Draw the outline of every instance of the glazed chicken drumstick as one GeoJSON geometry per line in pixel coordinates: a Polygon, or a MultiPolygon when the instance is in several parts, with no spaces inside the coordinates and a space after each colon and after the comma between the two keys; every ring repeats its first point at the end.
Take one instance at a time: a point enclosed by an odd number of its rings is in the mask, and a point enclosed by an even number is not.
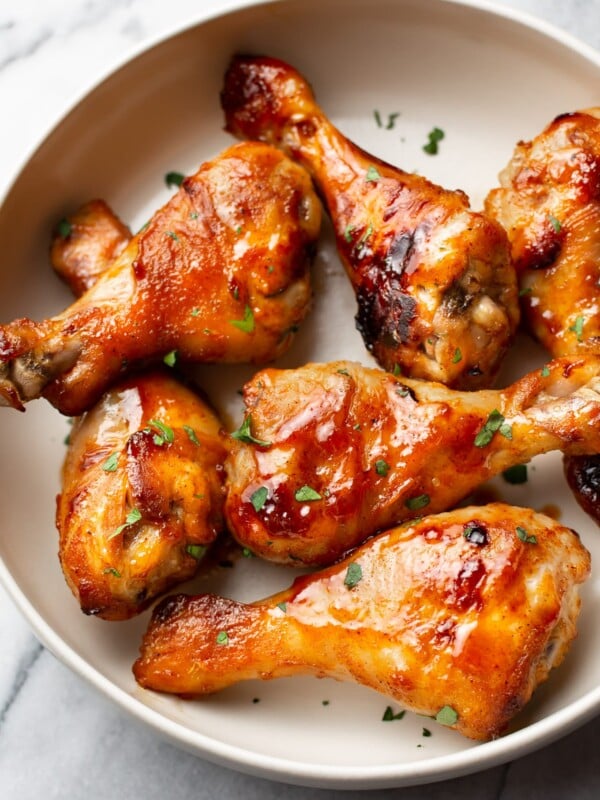
{"type": "Polygon", "coordinates": [[[141,611],[162,591],[193,576],[206,551],[223,527],[224,473],[222,466],[226,453],[218,418],[198,396],[168,375],[156,372],[130,378],[108,391],[92,409],[74,422],[63,470],[62,490],[57,501],[56,521],[59,532],[59,554],[65,578],[85,613],[112,620],[128,618],[141,611]]]}
{"type": "Polygon", "coordinates": [[[167,354],[185,361],[220,362],[265,361],[277,357],[289,346],[293,332],[307,311],[310,299],[308,257],[319,231],[321,209],[305,172],[272,147],[254,143],[243,143],[229,149],[185,180],[177,193],[128,244],[110,268],[66,312],[37,324],[25,318],[0,327],[0,403],[21,409],[26,401],[42,395],[65,414],[76,415],[87,409],[128,365],[159,359],[167,354]]]}
{"type": "Polygon", "coordinates": [[[513,465],[529,461],[534,455],[556,449],[573,454],[600,452],[600,357],[559,359],[521,379],[502,391],[457,392],[438,384],[410,380],[348,362],[309,365],[295,370],[266,369],[256,374],[243,390],[247,412],[242,426],[233,434],[226,465],[228,480],[225,513],[229,529],[241,544],[268,560],[291,564],[328,565],[372,534],[408,518],[449,509],[481,483],[513,465]]]}
{"type": "Polygon", "coordinates": [[[471,507],[429,517],[375,537],[338,564],[319,573],[297,579],[289,590],[249,605],[210,595],[169,597],[156,608],[133,670],[136,678],[145,688],[186,695],[212,693],[240,680],[275,678],[305,673],[358,682],[394,698],[406,708],[434,718],[477,740],[496,737],[529,699],[533,691],[563,659],[575,634],[579,609],[578,586],[589,574],[589,555],[573,531],[538,513],[498,503],[481,508],[471,507]]]}
{"type": "MultiPolygon", "coordinates": [[[[521,288],[524,317],[533,335],[555,356],[587,353],[600,354],[600,305],[598,301],[600,280],[600,107],[558,116],[532,141],[519,143],[510,162],[500,176],[500,187],[491,191],[486,200],[486,211],[507,229],[521,288]]],[[[565,457],[566,476],[578,502],[600,524],[600,456],[565,457]]]]}
{"type": "Polygon", "coordinates": [[[317,105],[308,83],[290,66],[273,58],[240,56],[233,59],[225,78],[222,100],[228,130],[242,138],[259,139],[276,145],[309,170],[332,219],[339,252],[355,291],[358,303],[357,324],[367,347],[383,367],[391,371],[398,365],[411,377],[437,380],[456,388],[472,389],[491,385],[519,319],[516,281],[505,233],[496,222],[470,209],[468,199],[461,191],[447,191],[418,175],[407,173],[368,154],[346,139],[329,121],[317,105]]]}

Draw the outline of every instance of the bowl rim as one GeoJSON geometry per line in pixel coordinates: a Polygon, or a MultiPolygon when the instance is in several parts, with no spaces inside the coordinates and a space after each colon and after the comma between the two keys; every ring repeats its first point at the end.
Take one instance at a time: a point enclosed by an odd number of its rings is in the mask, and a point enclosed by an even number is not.
{"type": "MultiPolygon", "coordinates": [[[[217,740],[165,716],[113,682],[72,649],[35,608],[0,556],[0,582],[43,645],[60,661],[134,718],[148,725],[153,731],[198,756],[248,774],[300,785],[336,789],[387,788],[428,783],[480,771],[524,755],[555,741],[600,713],[600,685],[567,706],[513,733],[454,753],[402,764],[363,766],[315,764],[262,754],[217,740]]],[[[25,170],[49,137],[56,133],[68,116],[98,88],[131,62],[178,35],[216,19],[260,7],[278,4],[283,5],[298,0],[221,0],[218,6],[193,11],[185,18],[129,48],[105,67],[98,76],[74,93],[57,111],[51,124],[47,126],[23,155],[5,186],[0,188],[0,206],[4,203],[25,170]]],[[[499,17],[556,42],[600,69],[600,52],[557,26],[526,11],[500,5],[492,0],[428,0],[433,4],[446,4],[483,12],[492,17],[499,17]]],[[[345,0],[326,0],[340,5],[345,0]]]]}

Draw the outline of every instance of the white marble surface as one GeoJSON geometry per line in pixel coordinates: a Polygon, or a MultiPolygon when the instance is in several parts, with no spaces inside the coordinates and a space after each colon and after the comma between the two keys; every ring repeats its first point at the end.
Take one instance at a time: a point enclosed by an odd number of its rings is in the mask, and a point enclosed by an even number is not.
{"type": "MultiPolygon", "coordinates": [[[[62,665],[38,643],[4,591],[0,588],[0,798],[22,800],[55,797],[94,800],[140,797],[153,799],[208,798],[342,798],[342,792],[285,786],[227,770],[180,751],[132,721],[62,665]]],[[[0,195],[12,177],[15,167],[34,146],[39,134],[60,116],[61,111],[132,48],[199,15],[200,9],[226,7],[228,0],[20,0],[16,3],[0,0],[0,107],[2,111],[0,161],[0,195]]],[[[561,741],[525,758],[479,774],[428,786],[395,791],[404,798],[453,798],[495,800],[578,798],[584,800],[600,797],[600,717],[561,741]]],[[[534,13],[600,49],[600,0],[513,0],[503,4],[534,13]]],[[[391,795],[392,791],[357,791],[357,797],[376,798],[391,795]]]]}

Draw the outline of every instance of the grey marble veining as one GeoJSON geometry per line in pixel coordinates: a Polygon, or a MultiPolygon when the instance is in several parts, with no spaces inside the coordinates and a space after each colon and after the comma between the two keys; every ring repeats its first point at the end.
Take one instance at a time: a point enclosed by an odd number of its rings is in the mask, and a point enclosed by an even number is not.
{"type": "MultiPolygon", "coordinates": [[[[67,798],[94,800],[140,797],[150,800],[200,798],[267,798],[335,800],[347,795],[339,791],[310,790],[249,777],[204,761],[175,748],[129,718],[61,664],[39,644],[2,588],[0,590],[0,797],[4,800],[67,798]]],[[[4,189],[16,164],[34,143],[37,129],[49,126],[73,97],[79,96],[99,72],[105,72],[125,50],[192,17],[199,7],[218,8],[222,0],[71,0],[20,0],[19,4],[0,0],[0,106],[3,110],[0,156],[0,189],[4,189]],[[79,58],[81,70],[62,70],[79,58]]],[[[460,797],[464,800],[561,800],[567,798],[590,800],[600,797],[600,717],[563,739],[515,762],[477,774],[428,786],[386,791],[359,791],[353,795],[361,800],[398,796],[407,799],[441,800],[460,797]]],[[[600,0],[506,0],[502,4],[538,15],[600,49],[600,0]]]]}

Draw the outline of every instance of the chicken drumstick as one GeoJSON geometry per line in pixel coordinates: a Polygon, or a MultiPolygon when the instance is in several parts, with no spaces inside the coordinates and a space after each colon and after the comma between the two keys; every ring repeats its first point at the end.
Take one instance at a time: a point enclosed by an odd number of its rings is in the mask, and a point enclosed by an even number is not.
{"type": "Polygon", "coordinates": [[[63,413],[76,416],[88,408],[128,365],[169,355],[187,361],[218,362],[267,361],[284,352],[310,303],[308,256],[320,229],[320,207],[306,173],[270,146],[246,142],[229,149],[183,182],[181,189],[129,243],[114,263],[83,296],[62,314],[39,323],[24,318],[0,327],[0,403],[22,409],[23,403],[42,394],[63,413]]]}
{"type": "Polygon", "coordinates": [[[382,371],[347,362],[308,365],[296,370],[267,369],[257,373],[244,389],[247,412],[243,425],[233,435],[226,464],[228,483],[225,513],[230,530],[241,544],[268,560],[292,564],[327,565],[368,536],[408,518],[450,508],[481,483],[515,464],[529,461],[534,455],[556,449],[573,454],[600,452],[600,356],[562,358],[522,378],[503,391],[456,392],[436,384],[395,377],[382,371]]]}
{"type": "Polygon", "coordinates": [[[185,695],[210,693],[242,680],[308,674],[355,681],[393,697],[405,707],[438,720],[477,740],[498,736],[536,688],[563,659],[574,636],[579,607],[578,585],[589,576],[589,555],[574,532],[538,513],[493,503],[483,508],[466,508],[427,518],[378,536],[329,569],[297,579],[289,590],[249,605],[210,595],[192,597],[181,595],[166,599],[156,608],[134,667],[135,678],[146,688],[185,695]]]}
{"type": "Polygon", "coordinates": [[[397,364],[409,376],[440,381],[455,388],[472,389],[491,385],[516,327],[519,317],[516,282],[506,236],[500,225],[469,208],[468,198],[461,191],[448,191],[415,174],[406,173],[364,152],[335,129],[315,102],[312,91],[301,75],[288,65],[273,58],[240,56],[233,60],[226,75],[222,97],[228,130],[241,137],[266,141],[277,146],[309,170],[331,216],[335,230],[338,249],[358,300],[357,324],[366,345],[383,367],[392,371],[397,364]]]}

